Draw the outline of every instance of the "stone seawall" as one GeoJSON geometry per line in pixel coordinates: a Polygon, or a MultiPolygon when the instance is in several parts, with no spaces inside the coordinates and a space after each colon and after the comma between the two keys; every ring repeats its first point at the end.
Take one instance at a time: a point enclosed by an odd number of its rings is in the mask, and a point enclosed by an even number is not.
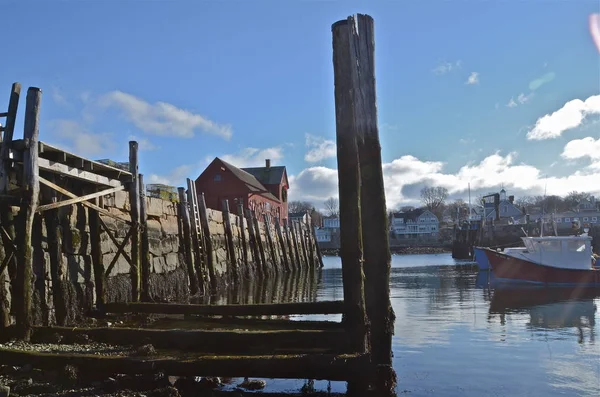
{"type": "MultiPolygon", "coordinates": [[[[123,190],[99,199],[99,207],[109,212],[99,214],[99,226],[89,225],[97,212],[81,204],[70,205],[40,213],[35,219],[32,244],[34,261],[33,300],[34,324],[49,324],[72,325],[84,320],[85,316],[94,310],[99,302],[124,302],[132,300],[131,267],[127,258],[131,256],[130,221],[130,207],[129,194],[123,190]],[[98,261],[94,262],[94,230],[98,231],[99,245],[98,261]]],[[[310,258],[318,260],[316,252],[303,254],[300,234],[295,235],[301,262],[297,263],[292,237],[292,230],[284,229],[280,235],[273,223],[266,227],[264,222],[249,222],[233,214],[228,214],[231,227],[231,245],[227,235],[223,212],[207,209],[208,227],[213,248],[211,261],[206,260],[208,253],[201,235],[199,247],[194,247],[204,260],[194,266],[200,274],[191,274],[186,262],[180,203],[146,196],[147,220],[145,230],[148,243],[148,263],[147,300],[161,302],[190,302],[190,277],[198,277],[202,286],[200,294],[195,301],[210,301],[209,296],[223,290],[238,291],[245,288],[259,277],[267,278],[293,270],[304,270],[310,267],[310,258]],[[254,234],[250,233],[249,224],[253,227],[254,234]],[[209,261],[215,269],[208,269],[209,261]],[[258,237],[254,242],[253,235],[258,237]]],[[[11,324],[15,323],[14,313],[21,293],[16,282],[16,263],[10,263],[0,277],[0,316],[8,316],[11,324]]],[[[20,233],[22,223],[17,207],[13,207],[15,233],[20,233]]],[[[305,225],[302,229],[304,244],[308,249],[311,235],[305,225]]],[[[1,247],[0,259],[4,259],[5,249],[1,247]]]]}

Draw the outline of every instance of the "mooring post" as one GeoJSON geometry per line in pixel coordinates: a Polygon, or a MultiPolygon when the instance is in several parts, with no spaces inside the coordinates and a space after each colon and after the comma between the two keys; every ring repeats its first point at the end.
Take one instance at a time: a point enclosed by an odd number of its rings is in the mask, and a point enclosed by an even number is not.
{"type": "Polygon", "coordinates": [[[212,291],[216,291],[217,285],[215,270],[214,250],[211,237],[206,204],[204,194],[203,192],[197,196],[198,201],[200,221],[201,225],[206,259],[206,264],[209,276],[209,281],[212,291]]]}
{"type": "Polygon", "coordinates": [[[261,271],[263,276],[267,276],[271,273],[268,269],[268,266],[265,253],[265,250],[260,230],[259,222],[256,216],[255,211],[251,211],[252,220],[255,230],[256,240],[260,257],[262,263],[261,271]]]}
{"type": "Polygon", "coordinates": [[[188,206],[187,197],[185,193],[185,188],[179,186],[178,190],[179,200],[179,211],[182,222],[183,234],[183,248],[187,269],[190,288],[190,294],[195,295],[199,292],[198,283],[198,278],[197,280],[194,264],[194,258],[192,250],[192,244],[191,229],[188,206]]]}
{"type": "Polygon", "coordinates": [[[262,269],[261,258],[259,252],[258,244],[253,221],[252,213],[250,209],[246,209],[245,212],[247,222],[247,226],[249,235],[249,244],[252,255],[253,261],[258,273],[262,275],[262,269]]]}
{"type": "Polygon", "coordinates": [[[344,301],[346,306],[344,320],[349,330],[355,332],[356,337],[354,341],[357,351],[362,352],[366,350],[367,344],[366,314],[364,293],[363,258],[363,245],[361,229],[360,196],[361,189],[358,159],[358,151],[354,119],[354,92],[351,78],[350,35],[349,19],[336,22],[332,26],[333,48],[334,82],[335,86],[336,134],[339,198],[340,232],[340,254],[342,265],[342,270],[344,301]]]}
{"type": "Polygon", "coordinates": [[[269,252],[271,257],[273,268],[276,272],[279,272],[279,261],[276,254],[271,232],[271,220],[269,215],[265,213],[263,216],[265,230],[267,239],[267,243],[269,248],[269,252]]]}
{"type": "Polygon", "coordinates": [[[148,229],[147,200],[143,174],[139,174],[140,207],[141,237],[141,297],[142,301],[150,301],[150,259],[149,244],[148,229]]]}
{"type": "Polygon", "coordinates": [[[296,225],[298,229],[298,234],[300,241],[305,269],[306,269],[310,268],[310,264],[308,255],[308,251],[306,238],[306,234],[304,230],[304,223],[300,221],[299,220],[296,224],[296,225]]]}
{"type": "MultiPolygon", "coordinates": [[[[347,19],[342,34],[348,37],[348,55],[346,60],[340,59],[341,63],[347,62],[348,69],[344,71],[338,69],[339,76],[344,80],[336,80],[336,94],[338,81],[347,92],[352,93],[345,104],[351,115],[349,129],[357,142],[360,183],[360,215],[362,236],[369,239],[363,247],[366,311],[370,326],[369,334],[372,363],[376,366],[378,375],[377,387],[383,392],[390,392],[395,387],[395,373],[392,367],[392,340],[395,316],[391,305],[389,284],[391,263],[387,225],[387,216],[377,116],[374,50],[374,21],[369,15],[358,14],[347,19]]],[[[340,199],[344,196],[340,190],[340,199]]],[[[341,214],[340,221],[345,218],[341,214]]],[[[342,174],[340,167],[337,171],[342,174]]],[[[340,47],[346,44],[339,43],[340,47]]]]}
{"type": "Polygon", "coordinates": [[[26,146],[23,156],[23,180],[22,201],[20,217],[24,222],[23,232],[18,237],[17,283],[19,287],[20,298],[17,294],[18,307],[16,314],[17,331],[20,338],[26,341],[30,340],[32,328],[32,298],[33,276],[32,232],[34,220],[39,200],[39,179],[38,156],[39,128],[39,118],[42,90],[31,86],[27,91],[24,127],[24,138],[26,146]]]}
{"type": "Polygon", "coordinates": [[[290,264],[288,258],[286,246],[286,242],[284,239],[283,234],[281,228],[281,222],[279,217],[278,216],[275,220],[275,226],[277,235],[279,242],[285,268],[286,272],[291,270],[290,264]]]}
{"type": "Polygon", "coordinates": [[[291,236],[292,242],[295,258],[295,267],[298,271],[303,269],[301,258],[299,244],[296,233],[295,222],[296,221],[292,220],[287,222],[289,223],[288,224],[291,236]]]}
{"type": "Polygon", "coordinates": [[[248,250],[246,237],[245,224],[246,224],[245,220],[243,204],[238,202],[237,206],[238,222],[240,231],[240,235],[242,248],[242,263],[244,267],[244,276],[249,279],[250,276],[248,258],[248,250]]]}
{"type": "Polygon", "coordinates": [[[230,260],[231,271],[233,275],[234,280],[234,284],[239,286],[239,267],[237,262],[232,230],[228,200],[222,200],[222,214],[225,227],[225,232],[228,255],[230,260]]]}
{"type": "Polygon", "coordinates": [[[307,212],[306,226],[307,230],[307,248],[309,252],[309,263],[310,267],[314,269],[316,267],[315,264],[315,248],[313,247],[312,234],[312,228],[313,230],[312,222],[312,218],[309,212],[307,212]]]}
{"type": "Polygon", "coordinates": [[[287,218],[283,220],[283,231],[288,257],[289,264],[289,268],[292,272],[295,268],[295,262],[294,258],[293,247],[291,243],[291,240],[289,230],[289,225],[288,220],[287,218]]]}
{"type": "Polygon", "coordinates": [[[129,190],[131,225],[133,232],[131,236],[131,257],[132,261],[130,270],[130,274],[132,286],[132,301],[139,302],[141,297],[141,262],[140,254],[141,250],[140,243],[140,203],[139,180],[138,145],[136,141],[129,141],[129,168],[132,178],[129,190]]]}

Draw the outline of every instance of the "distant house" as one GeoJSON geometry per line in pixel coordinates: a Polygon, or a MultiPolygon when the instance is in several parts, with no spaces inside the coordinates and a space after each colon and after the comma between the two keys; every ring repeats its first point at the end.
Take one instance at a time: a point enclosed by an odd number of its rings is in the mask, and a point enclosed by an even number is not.
{"type": "Polygon", "coordinates": [[[402,238],[430,237],[439,235],[439,220],[435,214],[426,209],[416,209],[410,211],[393,213],[391,219],[390,228],[393,233],[402,238]]]}
{"type": "Polygon", "coordinates": [[[292,213],[289,213],[287,218],[289,223],[294,222],[299,222],[304,224],[308,222],[309,222],[310,218],[309,214],[306,212],[296,212],[292,213]]]}
{"type": "Polygon", "coordinates": [[[335,229],[339,229],[340,227],[340,218],[336,216],[332,216],[328,217],[324,217],[323,220],[323,226],[324,228],[335,229]]]}
{"type": "Polygon", "coordinates": [[[206,207],[221,211],[223,200],[228,200],[231,213],[237,213],[237,205],[241,203],[243,208],[255,211],[257,217],[262,221],[265,214],[270,215],[273,221],[277,217],[281,222],[288,217],[288,208],[287,195],[289,184],[285,166],[271,166],[269,158],[265,162],[265,167],[240,168],[228,163],[217,157],[213,160],[196,180],[196,189],[198,194],[204,193],[206,207]]]}
{"type": "Polygon", "coordinates": [[[315,228],[315,236],[318,243],[330,243],[332,240],[332,231],[331,229],[321,228],[315,228]]]}
{"type": "MultiPolygon", "coordinates": [[[[514,204],[514,196],[509,196],[507,198],[505,189],[502,189],[499,194],[499,203],[498,207],[499,211],[499,219],[505,219],[512,218],[515,220],[519,219],[524,216],[523,211],[519,207],[514,204]]],[[[485,214],[486,220],[492,220],[496,218],[496,209],[492,207],[486,207],[485,214]]]]}
{"type": "Polygon", "coordinates": [[[581,212],[599,211],[598,205],[598,203],[596,200],[594,196],[589,196],[588,198],[584,199],[578,204],[577,209],[581,212]]]}

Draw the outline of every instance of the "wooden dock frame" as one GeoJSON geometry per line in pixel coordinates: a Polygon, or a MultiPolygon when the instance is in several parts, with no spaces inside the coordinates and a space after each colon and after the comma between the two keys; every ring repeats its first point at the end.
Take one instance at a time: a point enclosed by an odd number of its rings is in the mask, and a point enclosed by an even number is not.
{"type": "MultiPolygon", "coordinates": [[[[360,14],[332,24],[335,90],[336,130],[341,228],[341,251],[344,301],[241,305],[192,305],[140,302],[147,299],[147,265],[140,250],[144,240],[145,207],[140,203],[143,180],[138,173],[137,142],[130,142],[130,172],[88,160],[43,143],[38,140],[41,90],[30,87],[27,97],[24,140],[11,140],[16,108],[13,99],[19,96],[20,86],[13,86],[8,115],[13,121],[6,124],[0,155],[0,207],[7,208],[8,203],[19,203],[24,232],[14,235],[14,225],[3,215],[0,225],[5,251],[1,271],[12,263],[19,269],[16,287],[23,298],[17,313],[18,336],[26,340],[39,333],[87,333],[106,341],[133,341],[138,332],[160,345],[180,334],[178,342],[199,354],[182,360],[164,357],[137,358],[127,357],[104,357],[57,353],[43,354],[0,348],[0,364],[29,364],[43,369],[68,364],[103,373],[149,373],[161,370],[171,375],[196,376],[240,376],[339,380],[348,381],[349,392],[364,396],[367,389],[374,389],[379,396],[393,394],[395,374],[391,366],[391,344],[394,314],[390,304],[389,287],[390,257],[385,217],[386,213],[376,109],[373,19],[360,14]],[[117,218],[130,226],[127,236],[119,246],[116,256],[122,255],[131,265],[132,298],[129,303],[111,303],[104,301],[105,286],[102,281],[109,275],[116,260],[106,266],[94,247],[92,257],[102,312],[110,315],[130,313],[179,314],[213,323],[241,323],[239,331],[189,331],[104,328],[89,329],[33,326],[31,317],[32,285],[31,229],[36,214],[76,203],[81,204],[98,214],[117,218]],[[292,314],[342,314],[342,323],[315,322],[304,332],[299,331],[305,324],[279,320],[282,329],[265,331],[265,324],[273,324],[273,320],[259,320],[255,316],[292,314]],[[103,196],[120,190],[129,190],[132,212],[130,219],[124,219],[102,208],[99,201],[103,196]],[[95,188],[92,193],[79,196],[51,182],[49,174],[87,182],[95,188]],[[67,196],[68,200],[37,203],[39,184],[67,196]],[[10,191],[8,182],[20,163],[25,183],[19,191],[10,191]],[[233,344],[220,353],[210,354],[216,341],[233,344]],[[124,247],[129,238],[133,245],[129,256],[124,247]],[[253,346],[253,355],[247,353],[249,344],[253,346]]],[[[203,192],[198,193],[198,230],[202,229],[202,236],[193,237],[186,194],[180,189],[181,215],[185,222],[186,257],[191,278],[198,277],[192,246],[202,245],[210,284],[215,282],[214,261],[203,192]]],[[[289,249],[290,269],[314,269],[323,265],[310,249],[317,243],[310,222],[306,230],[296,221],[285,227],[286,242],[295,249],[289,249]]],[[[245,214],[249,230],[249,252],[258,266],[259,276],[267,275],[266,251],[273,248],[273,240],[267,242],[266,250],[260,237],[260,227],[253,211],[247,210],[245,214]]],[[[94,217],[95,236],[102,227],[116,244],[115,238],[100,217],[94,217]]],[[[275,230],[285,253],[281,230],[275,230]]],[[[224,212],[228,216],[229,208],[225,205],[224,212]]]]}

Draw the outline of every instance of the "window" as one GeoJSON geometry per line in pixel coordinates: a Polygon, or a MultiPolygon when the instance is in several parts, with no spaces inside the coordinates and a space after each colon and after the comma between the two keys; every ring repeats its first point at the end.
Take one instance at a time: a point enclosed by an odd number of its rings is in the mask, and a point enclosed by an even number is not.
{"type": "Polygon", "coordinates": [[[588,217],[584,217],[583,220],[584,222],[588,222],[588,217]]]}
{"type": "Polygon", "coordinates": [[[215,174],[213,179],[215,183],[216,182],[220,182],[222,179],[221,175],[219,174],[215,174]]]}
{"type": "Polygon", "coordinates": [[[282,189],[282,202],[284,202],[284,204],[287,200],[287,189],[283,188],[282,189]]]}
{"type": "Polygon", "coordinates": [[[539,245],[541,249],[545,252],[561,252],[561,242],[559,241],[545,240],[539,242],[539,245]]]}
{"type": "Polygon", "coordinates": [[[561,218],[558,218],[554,221],[556,221],[556,223],[561,223],[561,218]]]}
{"type": "Polygon", "coordinates": [[[592,222],[597,222],[597,217],[592,217],[592,222]]]}
{"type": "Polygon", "coordinates": [[[583,241],[568,241],[567,244],[567,250],[570,252],[584,252],[586,247],[586,243],[583,241]]]}
{"type": "Polygon", "coordinates": [[[564,222],[570,222],[570,218],[564,218],[564,222]]]}

